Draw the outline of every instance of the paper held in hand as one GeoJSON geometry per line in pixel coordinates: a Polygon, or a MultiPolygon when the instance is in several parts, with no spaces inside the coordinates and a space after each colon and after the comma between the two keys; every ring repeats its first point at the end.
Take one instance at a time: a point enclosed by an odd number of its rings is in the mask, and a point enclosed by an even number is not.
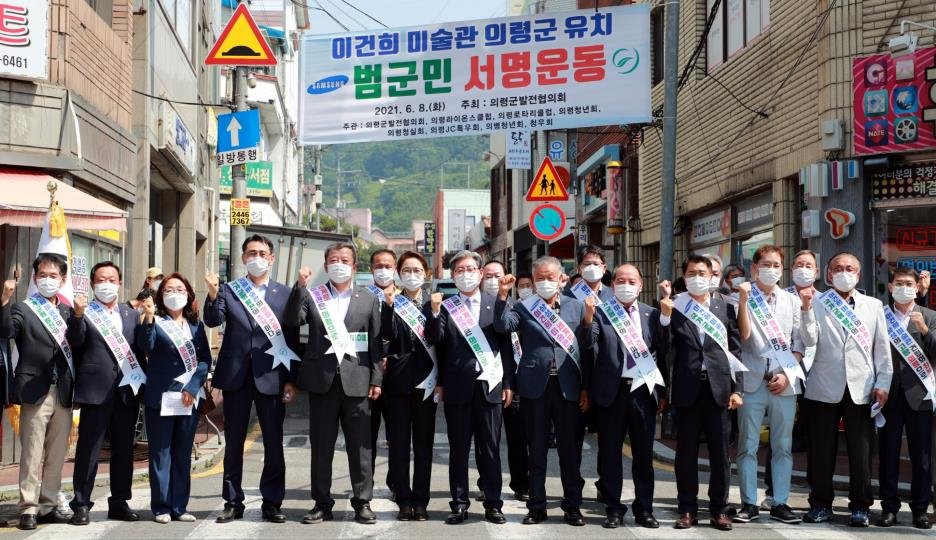
{"type": "Polygon", "coordinates": [[[183,405],[181,392],[175,392],[167,391],[162,394],[161,407],[161,416],[180,416],[191,415],[193,406],[191,404],[187,406],[183,405]]]}

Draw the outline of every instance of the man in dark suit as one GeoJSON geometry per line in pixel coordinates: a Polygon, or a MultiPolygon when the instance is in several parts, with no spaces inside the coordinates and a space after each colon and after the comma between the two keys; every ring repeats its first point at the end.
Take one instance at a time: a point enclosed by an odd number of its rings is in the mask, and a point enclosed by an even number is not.
{"type": "Polygon", "coordinates": [[[591,336],[586,345],[593,349],[595,361],[588,380],[589,397],[597,412],[599,429],[598,450],[600,491],[604,495],[607,515],[604,528],[616,528],[622,525],[627,508],[620,501],[623,481],[622,450],[625,437],[629,436],[632,454],[632,474],[636,496],[633,506],[636,523],[648,528],[659,528],[659,523],[653,515],[654,474],[652,461],[656,414],[666,408],[666,387],[669,373],[666,362],[669,347],[667,331],[660,325],[660,311],[636,300],[642,289],[642,278],[636,266],[624,263],[615,270],[613,288],[615,298],[608,302],[617,302],[624,310],[614,316],[627,316],[635,334],[640,336],[645,351],[651,355],[652,366],[638,366],[606,310],[596,305],[593,297],[586,299],[583,325],[590,326],[591,336]]]}
{"type": "Polygon", "coordinates": [[[462,251],[455,254],[451,260],[452,274],[460,293],[443,302],[442,293],[434,293],[431,298],[426,332],[427,342],[436,346],[440,365],[437,389],[443,400],[450,448],[449,480],[452,499],[450,506],[452,511],[446,521],[449,525],[463,523],[469,506],[468,460],[472,439],[481,449],[481,461],[477,464],[485,497],[485,517],[490,523],[501,524],[507,522],[501,510],[503,503],[501,496],[500,433],[502,422],[501,403],[508,407],[511,403],[514,373],[512,356],[500,353],[510,347],[509,341],[494,330],[494,297],[479,290],[481,279],[481,257],[475,252],[462,251]],[[482,349],[477,356],[463,334],[467,330],[481,340],[482,349]]]}
{"type": "Polygon", "coordinates": [[[135,346],[135,330],[140,321],[139,313],[126,304],[117,302],[122,278],[120,270],[111,260],[95,264],[90,275],[95,298],[89,309],[92,313],[80,319],[85,329],[84,345],[75,351],[76,377],[74,400],[81,408],[81,412],[73,478],[74,496],[69,504],[74,512],[70,522],[74,525],[87,525],[89,521],[89,510],[93,506],[92,495],[97,473],[99,455],[106,433],[110,432],[110,496],[108,500],[108,518],[123,521],[138,521],[141,517],[129,507],[133,470],[133,452],[136,425],[139,414],[141,386],[145,381],[145,355],[135,346]],[[111,348],[103,335],[118,334],[123,337],[123,343],[113,343],[116,350],[111,348]]]}
{"type": "Polygon", "coordinates": [[[242,258],[249,275],[220,287],[218,274],[209,273],[205,279],[208,290],[204,312],[204,322],[209,328],[225,324],[223,340],[212,380],[213,387],[222,389],[226,439],[222,493],[225,505],[216,522],[226,523],[243,517],[245,495],[242,488],[243,466],[243,451],[251,414],[251,407],[255,404],[264,444],[264,463],[259,485],[263,501],[261,507],[263,519],[270,522],[283,523],[287,518],[280,508],[285,492],[285,463],[283,449],[283,424],[285,416],[285,405],[292,401],[296,393],[291,374],[297,368],[291,361],[297,361],[298,332],[295,327],[282,324],[290,289],[270,278],[270,271],[275,261],[272,242],[263,236],[253,235],[242,244],[242,258]],[[276,324],[258,324],[271,318],[276,324]],[[289,349],[277,351],[284,345],[289,349]]]}
{"type": "Polygon", "coordinates": [[[898,494],[899,465],[903,431],[905,427],[912,469],[910,506],[915,528],[930,529],[931,524],[927,516],[927,509],[932,499],[931,456],[930,440],[933,420],[933,396],[929,395],[933,388],[932,362],[936,357],[936,312],[914,304],[920,275],[913,268],[900,267],[893,272],[888,288],[893,300],[892,307],[885,308],[888,325],[894,374],[887,400],[882,412],[887,423],[878,430],[879,442],[879,476],[882,513],[878,525],[884,527],[896,525],[900,502],[898,494]],[[930,368],[926,384],[908,363],[908,359],[892,344],[904,330],[915,341],[924,357],[910,360],[928,363],[930,368]]]}
{"type": "Polygon", "coordinates": [[[536,524],[547,520],[545,488],[549,434],[551,425],[555,425],[563,488],[562,508],[565,522],[576,527],[586,525],[580,510],[582,499],[582,485],[580,479],[581,448],[579,436],[582,420],[582,412],[588,408],[588,396],[582,385],[583,375],[578,335],[588,336],[588,329],[582,332],[583,305],[578,300],[568,297],[560,299],[561,263],[553,257],[538,258],[533,265],[533,277],[537,295],[508,309],[507,298],[515,280],[512,274],[501,278],[499,296],[495,306],[495,329],[502,333],[518,332],[523,352],[516,375],[516,388],[523,401],[521,412],[529,442],[530,498],[524,524],[536,524]]]}
{"type": "MultiPolygon", "coordinates": [[[[388,352],[390,347],[389,336],[392,330],[384,321],[393,321],[393,307],[385,303],[386,295],[392,296],[397,292],[394,278],[396,265],[396,254],[392,251],[385,248],[372,252],[370,259],[371,271],[374,277],[374,283],[366,287],[380,300],[381,316],[381,327],[383,334],[381,340],[380,366],[382,371],[386,371],[388,352]]],[[[389,412],[387,408],[386,392],[384,390],[381,397],[371,401],[371,437],[373,450],[372,455],[372,470],[376,470],[376,463],[380,426],[382,417],[385,425],[385,436],[389,446],[389,412]]],[[[392,483],[395,474],[392,470],[393,464],[388,458],[388,471],[386,477],[386,484],[391,493],[391,499],[396,500],[396,490],[392,483]]]]}
{"type": "Polygon", "coordinates": [[[743,400],[743,379],[739,360],[741,336],[739,332],[734,308],[722,299],[711,295],[712,261],[704,256],[690,255],[681,267],[688,291],[674,301],[670,296],[671,290],[668,281],[661,284],[665,296],[661,303],[661,326],[669,328],[672,381],[669,400],[677,409],[677,437],[676,468],[679,517],[674,526],[678,529],[687,529],[697,524],[698,468],[699,435],[704,430],[707,440],[711,469],[708,495],[712,526],[721,530],[732,530],[732,520],[725,512],[729,483],[728,441],[730,426],[728,411],[741,407],[743,400]],[[701,317],[706,323],[701,326],[695,322],[701,317]],[[711,334],[705,327],[715,330],[711,334]]]}
{"type": "Polygon", "coordinates": [[[353,244],[338,241],[325,249],[325,268],[330,279],[327,284],[307,289],[312,274],[310,268],[302,267],[287,304],[285,323],[289,326],[309,325],[309,339],[296,381],[298,387],[309,392],[310,408],[311,494],[316,506],[303,518],[303,523],[311,524],[333,519],[332,510],[334,502],[330,495],[333,457],[339,423],[344,434],[353,492],[351,501],[358,522],[366,524],[376,523],[376,516],[368,505],[373,493],[372,446],[370,432],[370,400],[378,399],[381,392],[382,373],[380,363],[382,351],[379,300],[370,291],[353,288],[353,276],[356,269],[356,250],[353,244]]]}
{"type": "Polygon", "coordinates": [[[0,338],[13,339],[17,346],[19,357],[14,376],[12,402],[20,405],[20,437],[22,445],[19,474],[20,497],[19,508],[21,513],[19,527],[24,530],[36,529],[37,523],[63,522],[70,518],[56,509],[72,416],[73,368],[72,351],[85,343],[84,327],[80,320],[87,306],[87,297],[76,296],[73,309],[59,299],[58,292],[67,277],[67,262],[59,255],[42,253],[33,261],[33,280],[39,291],[22,302],[11,303],[16,284],[14,280],[5,281],[0,302],[0,338]],[[59,341],[43,323],[38,312],[55,325],[65,325],[64,340],[59,341]]]}

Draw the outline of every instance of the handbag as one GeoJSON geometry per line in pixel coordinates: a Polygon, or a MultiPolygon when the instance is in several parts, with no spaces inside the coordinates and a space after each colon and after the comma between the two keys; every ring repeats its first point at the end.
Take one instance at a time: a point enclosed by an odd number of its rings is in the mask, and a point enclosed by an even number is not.
{"type": "Polygon", "coordinates": [[[207,415],[216,409],[217,406],[212,395],[212,388],[207,379],[203,384],[203,388],[205,396],[198,405],[198,413],[202,415],[207,415]]]}

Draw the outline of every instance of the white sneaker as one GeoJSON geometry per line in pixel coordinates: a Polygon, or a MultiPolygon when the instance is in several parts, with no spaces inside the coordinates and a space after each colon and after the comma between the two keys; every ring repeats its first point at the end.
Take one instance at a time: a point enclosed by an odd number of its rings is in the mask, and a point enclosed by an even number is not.
{"type": "Polygon", "coordinates": [[[183,514],[178,516],[176,519],[181,522],[195,522],[197,518],[193,515],[189,513],[185,513],[183,514]]]}
{"type": "Polygon", "coordinates": [[[162,514],[154,516],[154,517],[153,521],[162,524],[166,524],[170,522],[171,518],[169,514],[162,514]]]}
{"type": "Polygon", "coordinates": [[[760,504],[760,510],[766,511],[770,512],[775,504],[773,497],[767,496],[763,500],[760,504]]]}

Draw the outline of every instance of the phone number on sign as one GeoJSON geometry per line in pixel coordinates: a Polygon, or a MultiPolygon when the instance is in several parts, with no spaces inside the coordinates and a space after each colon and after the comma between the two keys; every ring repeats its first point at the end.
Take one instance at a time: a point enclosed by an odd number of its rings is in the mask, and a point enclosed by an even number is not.
{"type": "Polygon", "coordinates": [[[27,68],[29,60],[25,57],[13,55],[2,55],[0,58],[0,64],[6,67],[27,68]]]}

